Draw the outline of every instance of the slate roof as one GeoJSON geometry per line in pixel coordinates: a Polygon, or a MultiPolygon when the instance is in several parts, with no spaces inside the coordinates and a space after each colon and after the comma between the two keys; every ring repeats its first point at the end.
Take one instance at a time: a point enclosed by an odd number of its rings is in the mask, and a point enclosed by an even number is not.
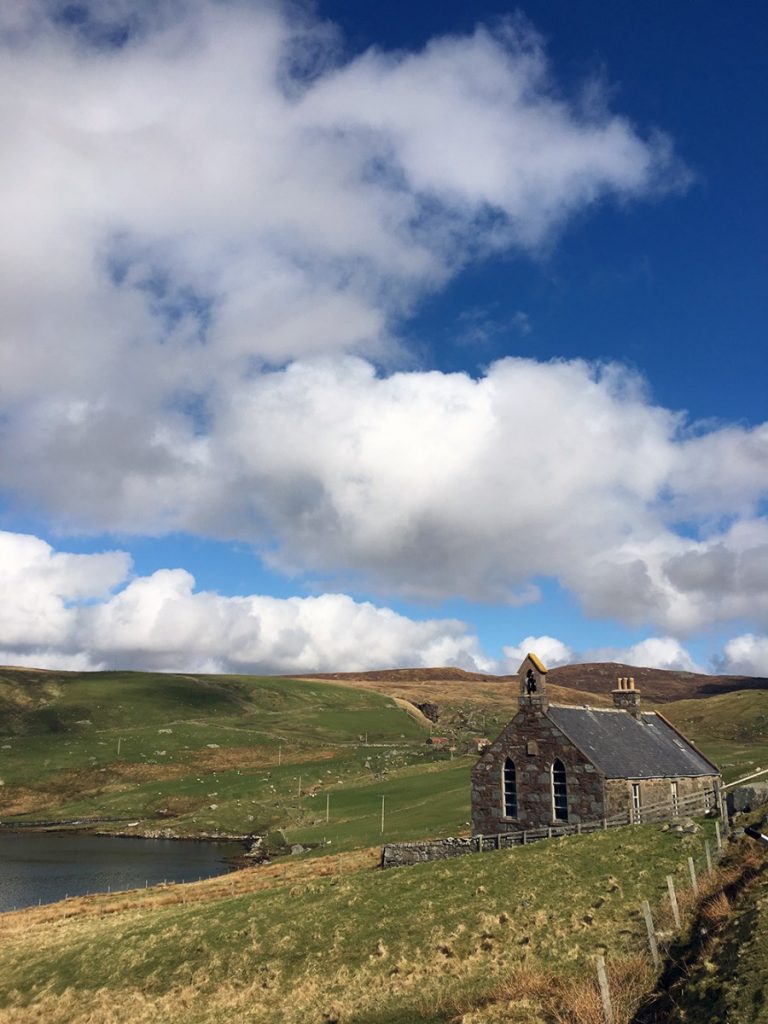
{"type": "Polygon", "coordinates": [[[548,717],[593,763],[607,778],[645,778],[679,776],[706,776],[718,774],[718,769],[694,748],[661,717],[654,712],[643,712],[638,720],[626,711],[558,706],[549,705],[548,717]]]}

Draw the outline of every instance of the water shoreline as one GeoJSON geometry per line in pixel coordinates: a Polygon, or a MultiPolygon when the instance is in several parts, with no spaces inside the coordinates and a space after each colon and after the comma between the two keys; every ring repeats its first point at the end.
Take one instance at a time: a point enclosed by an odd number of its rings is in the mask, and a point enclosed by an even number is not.
{"type": "Polygon", "coordinates": [[[130,839],[182,841],[213,843],[240,843],[245,845],[256,837],[254,833],[244,834],[204,833],[180,835],[168,828],[135,830],[110,831],[92,827],[128,820],[120,819],[98,818],[100,819],[74,819],[33,822],[0,822],[0,834],[61,833],[130,839]]]}
{"type": "Polygon", "coordinates": [[[0,911],[15,910],[41,903],[54,903],[71,896],[81,896],[118,890],[126,891],[169,882],[181,884],[226,874],[248,863],[242,841],[218,836],[186,838],[135,834],[119,835],[112,832],[100,833],[91,828],[68,826],[3,827],[0,832],[0,911]]]}

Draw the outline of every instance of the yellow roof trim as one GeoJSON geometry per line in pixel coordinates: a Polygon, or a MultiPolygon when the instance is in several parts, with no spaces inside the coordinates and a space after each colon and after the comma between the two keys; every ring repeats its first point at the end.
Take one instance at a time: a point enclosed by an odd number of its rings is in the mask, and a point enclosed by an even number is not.
{"type": "Polygon", "coordinates": [[[534,652],[528,652],[526,659],[530,659],[538,670],[543,673],[546,674],[548,670],[546,668],[534,652]]]}

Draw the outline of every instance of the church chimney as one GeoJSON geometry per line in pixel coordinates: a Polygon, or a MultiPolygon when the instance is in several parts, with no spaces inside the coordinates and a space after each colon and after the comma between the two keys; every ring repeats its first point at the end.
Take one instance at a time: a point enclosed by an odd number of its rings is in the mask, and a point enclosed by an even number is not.
{"type": "Polygon", "coordinates": [[[619,677],[617,681],[617,687],[612,692],[614,706],[618,709],[627,711],[638,720],[640,715],[639,704],[639,693],[635,688],[635,681],[633,677],[619,677]]]}

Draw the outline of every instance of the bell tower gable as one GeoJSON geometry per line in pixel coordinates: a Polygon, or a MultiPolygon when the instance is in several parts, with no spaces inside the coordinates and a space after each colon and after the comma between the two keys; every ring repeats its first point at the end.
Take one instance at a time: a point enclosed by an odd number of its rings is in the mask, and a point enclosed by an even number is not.
{"type": "Polygon", "coordinates": [[[540,660],[533,652],[529,652],[518,669],[519,701],[521,709],[526,708],[534,708],[546,710],[548,702],[546,683],[547,669],[540,660]]]}

